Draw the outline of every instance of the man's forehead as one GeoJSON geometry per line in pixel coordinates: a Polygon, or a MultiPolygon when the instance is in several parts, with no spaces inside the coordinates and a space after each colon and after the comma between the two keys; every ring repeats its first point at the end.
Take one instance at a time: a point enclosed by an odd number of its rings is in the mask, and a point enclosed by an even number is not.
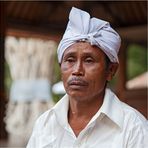
{"type": "Polygon", "coordinates": [[[67,50],[68,49],[69,50],[73,49],[71,50],[76,50],[80,49],[85,50],[94,50],[94,48],[101,50],[100,48],[95,45],[91,45],[89,42],[79,41],[75,43],[66,49],[67,50]]]}
{"type": "Polygon", "coordinates": [[[104,55],[104,53],[99,47],[90,45],[89,43],[85,42],[78,42],[74,44],[69,47],[65,50],[64,55],[68,55],[66,54],[70,55],[80,53],[82,53],[86,55],[91,54],[103,53],[104,55]]]}

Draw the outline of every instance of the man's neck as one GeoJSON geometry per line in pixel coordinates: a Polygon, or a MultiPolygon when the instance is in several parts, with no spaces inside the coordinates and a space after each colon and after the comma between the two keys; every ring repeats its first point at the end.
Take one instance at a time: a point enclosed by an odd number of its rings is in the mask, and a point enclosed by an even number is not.
{"type": "Polygon", "coordinates": [[[74,117],[86,117],[90,118],[88,117],[93,117],[97,111],[98,111],[101,106],[103,102],[103,98],[98,99],[100,98],[97,99],[89,102],[78,102],[74,100],[70,100],[69,113],[74,117]]]}
{"type": "Polygon", "coordinates": [[[95,115],[102,105],[104,97],[104,94],[100,96],[95,98],[91,99],[91,101],[79,101],[75,99],[71,98],[70,99],[69,109],[68,114],[68,121],[76,136],[78,136],[78,135],[86,126],[92,118],[95,115]]]}

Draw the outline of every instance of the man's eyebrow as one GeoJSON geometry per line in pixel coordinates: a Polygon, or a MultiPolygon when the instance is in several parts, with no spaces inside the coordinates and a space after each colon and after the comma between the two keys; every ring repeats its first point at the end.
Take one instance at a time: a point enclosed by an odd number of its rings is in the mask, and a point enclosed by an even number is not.
{"type": "Polygon", "coordinates": [[[95,57],[96,57],[96,54],[90,51],[88,52],[84,52],[83,55],[85,57],[90,57],[88,56],[95,57]]]}
{"type": "MultiPolygon", "coordinates": [[[[95,56],[95,54],[93,52],[89,51],[85,51],[84,53],[83,51],[83,56],[95,56]]],[[[72,52],[68,52],[63,56],[65,57],[69,56],[73,56],[77,54],[77,52],[75,51],[70,51],[72,52]]]]}
{"type": "Polygon", "coordinates": [[[64,57],[72,56],[76,55],[76,52],[67,52],[69,53],[65,53],[63,57],[66,58],[64,57]]]}

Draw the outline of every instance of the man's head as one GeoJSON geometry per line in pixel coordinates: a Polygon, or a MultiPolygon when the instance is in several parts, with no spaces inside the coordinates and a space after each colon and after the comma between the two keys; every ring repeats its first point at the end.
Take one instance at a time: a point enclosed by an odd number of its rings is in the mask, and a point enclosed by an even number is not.
{"type": "Polygon", "coordinates": [[[65,89],[68,94],[73,97],[77,97],[81,98],[81,101],[87,97],[88,98],[98,96],[98,94],[104,90],[107,81],[110,81],[116,71],[118,63],[111,63],[107,64],[106,59],[107,61],[107,58],[104,52],[96,46],[89,45],[91,44],[87,42],[77,42],[66,49],[63,56],[61,63],[62,81],[63,79],[65,89]]]}
{"type": "Polygon", "coordinates": [[[111,80],[117,69],[118,65],[118,52],[120,45],[120,38],[118,34],[110,27],[109,23],[99,19],[95,18],[90,18],[90,16],[87,12],[80,10],[76,8],[72,8],[70,13],[68,25],[64,35],[58,47],[58,59],[61,66],[62,78],[67,93],[71,96],[83,97],[91,95],[91,96],[96,95],[105,88],[107,81],[111,80]]]}

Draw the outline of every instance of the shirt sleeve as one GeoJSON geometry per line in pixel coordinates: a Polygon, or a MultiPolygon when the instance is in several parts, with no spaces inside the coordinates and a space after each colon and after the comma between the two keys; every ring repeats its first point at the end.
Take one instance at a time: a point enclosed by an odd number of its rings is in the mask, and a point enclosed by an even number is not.
{"type": "Polygon", "coordinates": [[[33,129],[32,134],[30,138],[26,148],[37,148],[38,146],[38,144],[39,140],[38,142],[39,131],[41,130],[38,130],[42,127],[40,127],[41,123],[40,125],[40,118],[42,117],[39,117],[36,121],[34,126],[33,129]]]}
{"type": "Polygon", "coordinates": [[[37,119],[34,126],[33,131],[28,143],[26,148],[39,148],[39,145],[41,145],[43,140],[44,139],[45,139],[44,133],[43,130],[45,126],[46,121],[49,114],[49,110],[44,113],[38,118],[37,119]]]}
{"type": "Polygon", "coordinates": [[[148,148],[148,141],[147,143],[148,137],[148,123],[146,120],[144,123],[140,123],[136,124],[135,122],[135,126],[131,129],[129,137],[129,142],[128,140],[127,148],[148,148]]]}
{"type": "Polygon", "coordinates": [[[33,130],[32,134],[30,138],[26,148],[36,148],[36,140],[37,142],[36,136],[37,138],[36,125],[33,130]]]}

